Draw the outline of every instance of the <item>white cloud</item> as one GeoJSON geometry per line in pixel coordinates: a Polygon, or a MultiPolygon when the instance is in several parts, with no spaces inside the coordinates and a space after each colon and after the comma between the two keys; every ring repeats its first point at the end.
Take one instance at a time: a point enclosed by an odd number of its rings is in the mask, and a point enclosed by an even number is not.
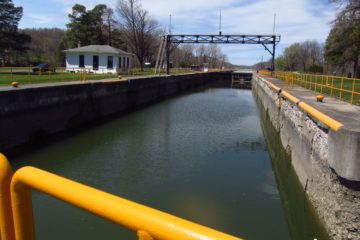
{"type": "MultiPolygon", "coordinates": [[[[169,21],[169,15],[172,14],[172,29],[173,33],[218,33],[219,25],[219,12],[222,8],[222,32],[225,34],[265,34],[272,33],[273,29],[273,18],[275,12],[276,14],[276,33],[281,34],[281,42],[278,46],[277,53],[281,52],[284,48],[295,42],[299,42],[307,40],[316,40],[320,42],[324,42],[330,29],[330,23],[335,17],[335,7],[325,0],[220,0],[141,0],[143,7],[156,19],[161,23],[163,27],[168,29],[169,21]]],[[[24,6],[24,16],[27,26],[32,25],[33,27],[42,26],[48,23],[48,27],[57,26],[64,26],[68,21],[67,14],[71,12],[71,8],[77,3],[84,5],[89,9],[102,2],[94,2],[93,0],[59,0],[37,1],[30,5],[37,5],[37,7],[30,8],[28,0],[13,0],[18,4],[24,6]],[[45,10],[40,7],[43,5],[48,4],[45,10]],[[44,12],[48,15],[40,15],[44,12]]],[[[257,61],[249,59],[256,59],[270,55],[260,46],[224,46],[223,49],[229,55],[229,59],[235,61],[240,64],[251,64],[257,61]],[[245,52],[250,55],[248,62],[242,57],[238,57],[245,52]]],[[[103,2],[113,8],[116,6],[117,0],[108,0],[103,2]]]]}
{"type": "Polygon", "coordinates": [[[33,14],[29,15],[29,17],[34,23],[41,24],[51,24],[54,20],[52,16],[42,15],[36,15],[33,14]]]}

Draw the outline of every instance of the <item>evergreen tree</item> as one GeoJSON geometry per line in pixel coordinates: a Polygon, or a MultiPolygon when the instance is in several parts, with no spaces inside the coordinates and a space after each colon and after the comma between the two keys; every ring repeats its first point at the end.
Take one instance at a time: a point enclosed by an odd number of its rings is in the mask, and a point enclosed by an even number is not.
{"type": "Polygon", "coordinates": [[[79,4],[75,4],[72,9],[72,13],[68,15],[70,21],[67,25],[68,30],[62,44],[66,48],[71,48],[76,47],[79,42],[82,45],[98,44],[99,45],[107,44],[111,45],[113,32],[112,25],[114,25],[113,14],[111,9],[107,8],[107,6],[103,4],[96,5],[93,9],[87,10],[85,6],[79,4]]]}
{"type": "Polygon", "coordinates": [[[0,64],[2,65],[11,63],[10,55],[14,53],[23,51],[27,49],[26,44],[30,42],[31,40],[30,36],[22,32],[18,32],[18,24],[22,16],[23,11],[22,7],[15,7],[11,0],[0,0],[0,64]]]}

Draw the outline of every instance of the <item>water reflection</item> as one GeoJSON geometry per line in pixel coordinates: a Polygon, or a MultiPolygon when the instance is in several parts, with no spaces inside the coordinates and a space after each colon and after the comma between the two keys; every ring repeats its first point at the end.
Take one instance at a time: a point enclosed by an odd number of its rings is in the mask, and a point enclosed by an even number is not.
{"type": "Polygon", "coordinates": [[[291,165],[291,159],[282,146],[279,134],[271,124],[270,120],[259,100],[257,98],[257,102],[261,120],[261,124],[265,137],[272,163],[272,168],[274,172],[282,203],[290,234],[292,240],[315,239],[327,240],[329,237],[324,228],[320,223],[308,199],[304,193],[296,174],[291,165]]]}
{"type": "MultiPolygon", "coordinates": [[[[257,110],[251,91],[231,89],[208,89],[210,90],[185,95],[162,102],[107,123],[15,160],[17,167],[24,165],[33,165],[98,188],[234,235],[250,239],[289,239],[289,234],[275,179],[271,169],[271,163],[261,128],[257,110]]],[[[120,228],[58,201],[39,194],[34,194],[35,215],[38,239],[136,239],[135,235],[120,228]]]]}

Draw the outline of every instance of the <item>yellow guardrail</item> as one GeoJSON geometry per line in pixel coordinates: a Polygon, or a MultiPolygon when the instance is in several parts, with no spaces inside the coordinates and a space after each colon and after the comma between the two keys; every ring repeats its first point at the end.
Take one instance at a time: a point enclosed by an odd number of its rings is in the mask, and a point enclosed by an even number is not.
{"type": "MultiPolygon", "coordinates": [[[[289,86],[297,85],[320,93],[325,94],[330,96],[356,105],[360,105],[360,79],[354,78],[349,78],[338,76],[331,75],[311,74],[301,73],[295,72],[291,72],[275,71],[275,78],[282,80],[289,86]]],[[[270,76],[272,72],[266,71],[261,71],[258,73],[270,76]]]]}
{"type": "Polygon", "coordinates": [[[20,169],[13,175],[11,168],[6,158],[0,154],[0,176],[1,182],[0,208],[1,239],[6,240],[31,240],[35,239],[34,226],[31,199],[31,189],[34,189],[85,210],[136,232],[140,240],[165,239],[214,240],[239,240],[239,238],[206,227],[136,203],[76,182],[39,169],[32,167],[24,167],[20,169]],[[12,204],[8,204],[10,199],[12,204]],[[10,187],[10,178],[11,180],[11,190],[10,187]],[[11,210],[13,214],[12,218],[11,210]]]}
{"type": "Polygon", "coordinates": [[[278,93],[279,99],[279,107],[281,107],[281,97],[283,97],[289,100],[297,105],[303,110],[315,118],[329,127],[334,131],[338,131],[339,129],[343,127],[343,124],[337,121],[325,114],[321,112],[307,104],[301,101],[297,98],[291,94],[278,87],[269,81],[265,79],[261,78],[269,87],[278,93]]]}

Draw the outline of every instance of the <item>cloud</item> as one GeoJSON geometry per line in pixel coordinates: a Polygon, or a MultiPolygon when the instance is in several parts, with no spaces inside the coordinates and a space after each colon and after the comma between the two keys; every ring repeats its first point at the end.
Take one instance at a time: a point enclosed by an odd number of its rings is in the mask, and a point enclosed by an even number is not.
{"type": "MultiPolygon", "coordinates": [[[[210,33],[217,34],[219,27],[219,12],[222,8],[222,32],[225,34],[268,34],[273,32],[274,14],[276,12],[276,23],[275,34],[281,34],[281,41],[277,48],[277,54],[281,53],[283,49],[293,43],[308,40],[316,40],[320,42],[324,42],[330,30],[330,23],[335,17],[336,11],[335,7],[326,1],[322,0],[315,1],[311,0],[259,0],[249,1],[245,0],[239,1],[228,0],[218,1],[207,1],[203,0],[193,1],[188,0],[182,1],[177,1],[171,0],[165,1],[143,0],[144,7],[156,18],[161,20],[163,25],[168,25],[169,14],[172,14],[173,30],[174,33],[210,33]]],[[[222,45],[223,51],[228,54],[230,60],[235,61],[240,64],[252,64],[256,62],[252,59],[257,59],[264,55],[264,59],[270,58],[270,54],[264,50],[262,46],[228,46],[222,45]],[[248,54],[248,60],[241,55],[245,53],[248,54]]]]}
{"type": "MultiPolygon", "coordinates": [[[[281,35],[281,41],[277,48],[277,53],[281,53],[283,49],[293,43],[308,40],[316,40],[320,42],[324,42],[330,30],[330,22],[335,18],[336,12],[335,7],[326,0],[219,0],[141,0],[143,7],[149,12],[151,16],[159,21],[164,28],[168,29],[169,25],[169,16],[171,13],[172,19],[172,33],[208,33],[217,34],[219,30],[219,13],[221,8],[222,14],[222,32],[225,34],[265,34],[272,33],[273,29],[273,25],[274,13],[276,13],[276,33],[281,35]]],[[[58,0],[36,1],[20,0],[13,0],[17,5],[24,6],[24,17],[26,26],[40,27],[46,24],[49,27],[60,27],[64,28],[68,21],[67,14],[71,12],[71,8],[77,3],[84,5],[89,9],[102,2],[95,2],[92,0],[58,0]],[[46,15],[41,14],[46,11],[46,15]]],[[[271,56],[260,46],[223,46],[222,48],[228,55],[230,60],[234,60],[239,64],[252,64],[256,62],[252,59],[271,56]],[[245,52],[249,55],[249,60],[244,59],[243,55],[239,56],[245,52]]],[[[115,8],[117,0],[108,0],[103,2],[110,7],[115,8]]]]}
{"type": "Polygon", "coordinates": [[[36,15],[33,14],[29,15],[29,17],[34,23],[41,24],[51,24],[54,20],[52,16],[44,15],[36,15]]]}

